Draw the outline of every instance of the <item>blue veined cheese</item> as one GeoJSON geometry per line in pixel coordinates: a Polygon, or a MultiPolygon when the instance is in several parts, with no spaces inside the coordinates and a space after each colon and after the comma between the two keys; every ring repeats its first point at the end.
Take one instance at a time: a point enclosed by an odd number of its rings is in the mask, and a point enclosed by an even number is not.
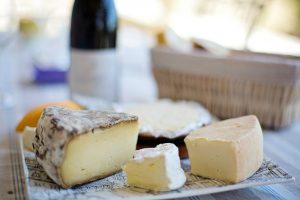
{"type": "Polygon", "coordinates": [[[138,120],[136,116],[123,113],[106,112],[86,110],[72,110],[59,107],[47,107],[44,111],[38,123],[36,131],[36,136],[33,143],[33,147],[38,161],[43,167],[49,177],[62,187],[67,188],[111,175],[120,170],[122,166],[132,157],[136,148],[138,133],[138,120]]]}
{"type": "Polygon", "coordinates": [[[129,160],[123,168],[123,169],[127,176],[128,185],[151,190],[156,191],[167,191],[177,189],[183,186],[186,180],[185,174],[180,164],[180,159],[178,153],[178,148],[174,144],[168,143],[158,145],[154,148],[148,148],[137,150],[134,155],[133,159],[129,160]]]}
{"type": "Polygon", "coordinates": [[[263,159],[263,137],[260,124],[256,116],[251,115],[214,123],[205,127],[194,131],[189,135],[184,140],[188,150],[188,153],[191,165],[191,173],[195,175],[232,182],[234,183],[242,181],[254,174],[261,166],[263,159]]]}

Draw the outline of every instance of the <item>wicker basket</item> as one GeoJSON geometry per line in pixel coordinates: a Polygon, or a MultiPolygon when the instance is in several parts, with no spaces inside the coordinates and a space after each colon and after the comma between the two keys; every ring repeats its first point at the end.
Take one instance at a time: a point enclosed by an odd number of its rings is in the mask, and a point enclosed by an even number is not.
{"type": "Polygon", "coordinates": [[[267,55],[268,54],[255,54],[251,53],[235,52],[230,57],[217,57],[205,52],[182,53],[162,47],[156,47],[151,51],[153,70],[154,76],[158,84],[159,96],[162,98],[170,98],[175,100],[182,99],[197,101],[201,103],[214,114],[220,118],[223,119],[250,114],[255,114],[265,128],[272,128],[276,129],[284,127],[295,121],[300,115],[300,87],[299,83],[300,73],[300,60],[295,57],[267,55]]]}

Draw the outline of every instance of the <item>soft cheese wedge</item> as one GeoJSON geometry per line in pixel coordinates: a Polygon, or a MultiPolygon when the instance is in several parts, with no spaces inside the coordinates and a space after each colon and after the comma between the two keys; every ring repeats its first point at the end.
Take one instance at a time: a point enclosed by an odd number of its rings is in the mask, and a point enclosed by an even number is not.
{"type": "Polygon", "coordinates": [[[206,110],[199,104],[195,102],[181,101],[174,102],[169,100],[161,100],[153,102],[137,104],[125,107],[125,112],[133,114],[139,116],[140,126],[139,135],[145,138],[161,138],[174,139],[180,137],[186,136],[192,131],[207,124],[211,123],[212,119],[210,113],[206,110]]]}
{"type": "Polygon", "coordinates": [[[250,115],[251,116],[246,116],[214,123],[212,125],[196,130],[184,139],[187,147],[191,165],[191,172],[192,174],[210,178],[222,180],[235,183],[245,180],[256,172],[262,164],[263,158],[263,138],[260,124],[256,116],[250,115]]]}
{"type": "Polygon", "coordinates": [[[158,145],[154,148],[147,148],[135,151],[134,158],[127,162],[123,169],[127,176],[128,185],[151,190],[156,191],[167,191],[177,189],[183,186],[186,180],[185,174],[181,167],[180,163],[180,159],[178,153],[178,148],[174,144],[168,143],[158,145]]]}
{"type": "Polygon", "coordinates": [[[82,110],[72,110],[59,107],[47,107],[44,111],[39,121],[36,132],[36,136],[33,145],[37,158],[38,162],[42,165],[46,172],[56,183],[65,188],[84,183],[110,175],[120,170],[122,165],[132,158],[136,147],[138,132],[138,121],[136,116],[130,115],[123,113],[118,113],[82,110]]]}

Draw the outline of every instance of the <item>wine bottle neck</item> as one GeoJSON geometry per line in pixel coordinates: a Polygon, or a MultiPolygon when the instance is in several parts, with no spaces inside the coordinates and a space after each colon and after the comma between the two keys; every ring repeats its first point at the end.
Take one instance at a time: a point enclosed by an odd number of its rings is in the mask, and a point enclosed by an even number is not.
{"type": "Polygon", "coordinates": [[[75,0],[72,14],[71,25],[71,47],[82,49],[89,49],[114,48],[116,47],[117,29],[117,16],[113,0],[75,0]]]}

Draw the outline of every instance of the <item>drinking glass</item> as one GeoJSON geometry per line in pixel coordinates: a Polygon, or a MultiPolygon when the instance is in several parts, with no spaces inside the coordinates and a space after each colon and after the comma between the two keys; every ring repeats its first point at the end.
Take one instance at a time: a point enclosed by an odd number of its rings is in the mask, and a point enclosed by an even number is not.
{"type": "Polygon", "coordinates": [[[13,103],[13,99],[11,93],[11,83],[13,67],[12,64],[13,57],[10,51],[10,47],[16,35],[17,26],[15,12],[15,1],[11,0],[0,0],[0,109],[10,107],[13,103]]]}

